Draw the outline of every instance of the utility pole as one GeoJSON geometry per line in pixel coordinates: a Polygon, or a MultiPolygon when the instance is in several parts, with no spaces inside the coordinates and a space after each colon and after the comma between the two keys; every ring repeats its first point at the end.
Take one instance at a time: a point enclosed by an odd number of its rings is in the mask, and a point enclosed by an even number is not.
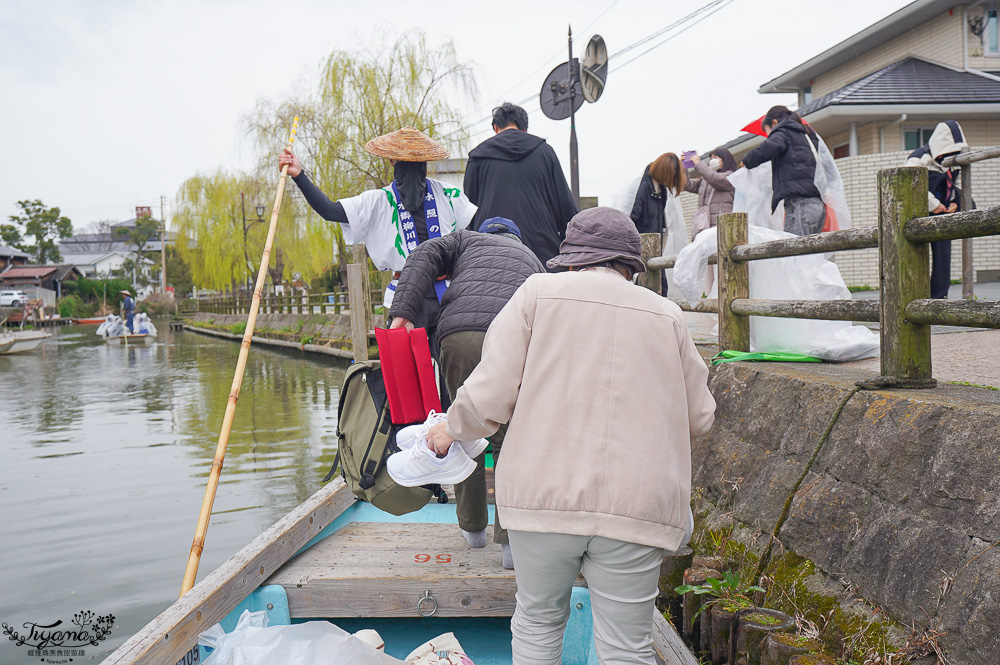
{"type": "Polygon", "coordinates": [[[164,197],[162,194],[160,198],[161,218],[161,292],[165,297],[167,293],[166,253],[166,225],[164,211],[164,197]]]}
{"type": "Polygon", "coordinates": [[[576,67],[572,50],[572,30],[570,24],[568,32],[568,55],[569,77],[569,96],[571,128],[570,139],[570,160],[571,182],[571,192],[575,203],[578,209],[580,204],[579,185],[579,167],[578,150],[575,120],[575,98],[576,94],[575,87],[577,82],[576,67]]]}

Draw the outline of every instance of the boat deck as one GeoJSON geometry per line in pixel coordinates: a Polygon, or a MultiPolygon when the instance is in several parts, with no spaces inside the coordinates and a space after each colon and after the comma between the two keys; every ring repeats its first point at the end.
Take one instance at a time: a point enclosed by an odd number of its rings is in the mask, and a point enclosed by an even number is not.
{"type": "Polygon", "coordinates": [[[514,572],[501,567],[501,547],[491,542],[484,548],[470,548],[454,523],[420,523],[352,522],[293,558],[265,582],[284,586],[288,597],[289,611],[292,618],[337,617],[412,617],[430,613],[436,603],[435,616],[450,617],[485,616],[512,616],[516,587],[514,572]],[[428,592],[433,600],[422,600],[428,592]]]}

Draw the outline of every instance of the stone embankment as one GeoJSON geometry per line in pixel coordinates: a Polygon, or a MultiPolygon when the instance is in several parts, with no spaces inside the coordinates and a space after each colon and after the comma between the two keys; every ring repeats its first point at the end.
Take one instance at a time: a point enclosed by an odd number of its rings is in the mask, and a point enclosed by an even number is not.
{"type": "MultiPolygon", "coordinates": [[[[1000,392],[943,383],[938,389],[861,391],[851,397],[793,499],[789,515],[780,532],[776,557],[801,556],[800,579],[788,581],[789,589],[802,582],[819,597],[835,596],[841,609],[853,607],[862,614],[859,628],[881,621],[896,625],[897,648],[912,632],[930,628],[951,662],[984,665],[1000,662],[1000,546],[1000,443],[1000,392]]],[[[790,492],[811,457],[836,408],[859,379],[871,378],[871,372],[830,364],[817,365],[729,363],[713,368],[710,381],[718,406],[716,424],[711,434],[693,443],[693,475],[701,548],[725,527],[751,551],[763,549],[790,492]]],[[[808,603],[801,597],[791,605],[808,603]]]]}
{"type": "MultiPolygon", "coordinates": [[[[334,315],[329,314],[319,315],[260,313],[257,319],[252,344],[300,350],[304,352],[332,356],[349,360],[353,359],[351,339],[351,318],[349,313],[334,315]]],[[[186,330],[237,340],[242,339],[247,317],[243,314],[221,314],[198,312],[193,314],[184,326],[186,330]]]]}

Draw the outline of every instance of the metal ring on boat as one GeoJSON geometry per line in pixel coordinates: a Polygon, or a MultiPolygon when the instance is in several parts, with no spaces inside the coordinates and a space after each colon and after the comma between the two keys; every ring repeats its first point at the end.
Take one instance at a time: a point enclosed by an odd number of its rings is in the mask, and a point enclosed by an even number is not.
{"type": "Polygon", "coordinates": [[[430,590],[425,590],[425,595],[417,602],[417,613],[424,617],[429,617],[434,615],[438,608],[438,604],[435,598],[431,595],[430,590]],[[429,612],[424,610],[423,605],[426,601],[432,603],[432,607],[429,612]]]}

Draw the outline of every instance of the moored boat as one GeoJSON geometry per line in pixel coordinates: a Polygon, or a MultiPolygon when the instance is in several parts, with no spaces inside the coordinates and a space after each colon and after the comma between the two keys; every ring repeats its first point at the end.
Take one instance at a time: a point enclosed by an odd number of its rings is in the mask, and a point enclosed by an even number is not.
{"type": "Polygon", "coordinates": [[[26,331],[19,331],[0,333],[0,354],[8,354],[32,351],[42,344],[45,340],[52,336],[52,333],[38,330],[28,330],[26,331]]]}
{"type": "MultiPolygon", "coordinates": [[[[356,499],[343,481],[337,478],[289,513],[209,575],[106,658],[105,665],[202,662],[208,653],[197,645],[198,635],[217,623],[230,632],[244,610],[267,612],[270,627],[318,620],[329,621],[349,632],[374,627],[384,639],[386,654],[402,659],[416,646],[443,633],[454,632],[472,661],[479,664],[511,663],[509,620],[514,608],[515,572],[502,568],[498,544],[471,550],[459,534],[453,505],[430,504],[415,513],[394,517],[356,499]]],[[[596,665],[589,594],[583,579],[579,577],[571,598],[571,613],[564,641],[563,663],[575,665],[596,665]]],[[[659,612],[653,611],[654,649],[658,662],[667,665],[697,665],[675,631],[659,612]]],[[[327,662],[337,662],[332,653],[327,662]]]]}
{"type": "Polygon", "coordinates": [[[106,317],[97,317],[93,318],[78,318],[74,319],[75,323],[82,325],[98,325],[105,322],[106,317]]]}

